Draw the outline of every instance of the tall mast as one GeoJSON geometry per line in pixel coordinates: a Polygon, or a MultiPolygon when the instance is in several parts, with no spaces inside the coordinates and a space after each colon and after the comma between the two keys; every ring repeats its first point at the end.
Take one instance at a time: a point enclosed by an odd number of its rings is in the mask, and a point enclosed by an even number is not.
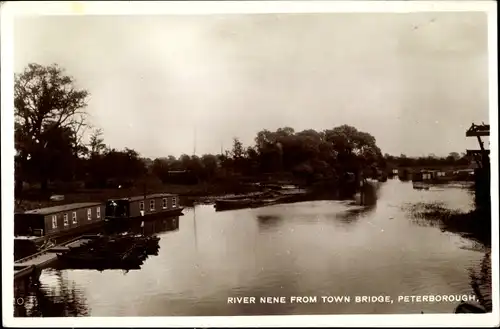
{"type": "Polygon", "coordinates": [[[196,155],[196,148],[197,136],[196,125],[194,128],[193,144],[193,155],[196,155]]]}

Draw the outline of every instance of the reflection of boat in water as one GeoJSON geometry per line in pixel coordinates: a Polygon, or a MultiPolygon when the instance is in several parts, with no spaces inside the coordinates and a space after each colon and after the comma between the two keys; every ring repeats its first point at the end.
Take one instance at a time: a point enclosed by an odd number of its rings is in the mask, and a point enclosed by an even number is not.
{"type": "Polygon", "coordinates": [[[107,234],[112,234],[124,232],[128,232],[146,235],[158,234],[163,232],[176,231],[179,229],[179,217],[169,217],[167,218],[160,218],[150,219],[142,221],[122,221],[108,222],[105,228],[107,234]]]}
{"type": "Polygon", "coordinates": [[[414,189],[423,190],[429,190],[430,186],[427,184],[420,182],[413,182],[413,187],[414,189]]]}

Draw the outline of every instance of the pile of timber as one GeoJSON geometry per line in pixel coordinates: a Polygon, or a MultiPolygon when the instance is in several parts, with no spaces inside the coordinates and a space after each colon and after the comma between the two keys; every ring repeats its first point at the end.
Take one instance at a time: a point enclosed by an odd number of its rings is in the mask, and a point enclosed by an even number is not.
{"type": "Polygon", "coordinates": [[[100,269],[98,270],[109,269],[139,269],[145,260],[150,255],[157,255],[159,250],[158,237],[152,236],[132,235],[128,235],[105,236],[95,239],[86,244],[76,247],[71,247],[68,252],[56,255],[66,265],[71,268],[100,269]]]}

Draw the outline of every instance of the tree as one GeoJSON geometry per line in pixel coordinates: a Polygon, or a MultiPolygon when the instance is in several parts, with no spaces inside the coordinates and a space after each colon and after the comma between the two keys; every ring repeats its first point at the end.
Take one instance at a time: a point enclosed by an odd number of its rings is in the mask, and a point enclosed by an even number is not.
{"type": "Polygon", "coordinates": [[[85,121],[86,114],[83,110],[86,106],[88,91],[75,87],[75,80],[70,76],[66,75],[64,70],[57,65],[44,66],[37,64],[31,64],[20,74],[15,75],[14,93],[15,133],[15,145],[17,152],[18,167],[23,176],[16,176],[18,187],[24,179],[37,180],[41,183],[42,189],[46,189],[48,180],[56,178],[51,170],[54,163],[54,154],[61,156],[65,151],[64,158],[77,157],[83,145],[81,141],[83,130],[86,126],[85,121]],[[64,147],[61,143],[65,143],[64,147]]]}
{"type": "Polygon", "coordinates": [[[218,166],[218,161],[216,156],[210,154],[206,154],[201,157],[201,159],[205,171],[205,175],[207,179],[210,179],[214,177],[216,173],[218,166]]]}
{"type": "Polygon", "coordinates": [[[237,138],[233,138],[233,145],[231,153],[233,160],[239,159],[243,157],[245,153],[243,146],[243,145],[239,139],[237,138]]]}
{"type": "Polygon", "coordinates": [[[383,157],[381,151],[376,144],[375,138],[368,133],[360,131],[354,127],[346,125],[342,125],[326,131],[324,133],[326,141],[330,143],[333,147],[334,156],[337,163],[337,169],[341,172],[352,172],[357,174],[363,172],[367,173],[371,172],[374,165],[381,165],[383,157]]]}
{"type": "Polygon", "coordinates": [[[90,149],[90,156],[92,157],[101,155],[106,149],[106,144],[104,144],[104,140],[102,137],[103,134],[102,129],[95,129],[90,137],[89,147],[90,149]]]}

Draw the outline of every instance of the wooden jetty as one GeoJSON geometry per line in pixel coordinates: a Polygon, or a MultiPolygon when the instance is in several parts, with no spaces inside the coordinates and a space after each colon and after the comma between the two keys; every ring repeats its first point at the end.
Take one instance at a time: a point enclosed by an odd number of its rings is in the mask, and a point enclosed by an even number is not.
{"type": "Polygon", "coordinates": [[[60,205],[20,212],[14,214],[14,249],[15,259],[22,258],[26,256],[55,245],[70,241],[79,236],[95,229],[102,225],[104,214],[104,203],[92,202],[87,203],[76,203],[60,205]]]}
{"type": "Polygon", "coordinates": [[[86,245],[75,247],[69,247],[69,251],[57,255],[64,265],[68,266],[68,268],[79,268],[103,270],[106,269],[140,269],[140,267],[149,255],[157,255],[159,248],[159,237],[124,233],[112,236],[103,236],[94,240],[86,245]]]}
{"type": "Polygon", "coordinates": [[[18,260],[14,262],[14,281],[31,275],[55,262],[57,260],[57,256],[56,252],[65,252],[72,248],[81,246],[93,240],[96,236],[81,236],[67,242],[63,244],[40,252],[24,258],[18,260]]]}

